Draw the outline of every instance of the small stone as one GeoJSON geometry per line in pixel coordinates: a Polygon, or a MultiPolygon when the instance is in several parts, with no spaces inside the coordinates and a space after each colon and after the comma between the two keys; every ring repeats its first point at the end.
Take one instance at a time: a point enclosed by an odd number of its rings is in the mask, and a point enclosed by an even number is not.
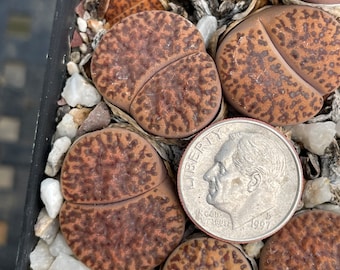
{"type": "Polygon", "coordinates": [[[59,223],[57,219],[51,218],[48,214],[46,209],[44,208],[43,207],[38,216],[36,224],[34,225],[34,229],[35,235],[43,240],[48,244],[51,244],[55,238],[57,233],[59,229],[59,223]]]}
{"type": "Polygon", "coordinates": [[[92,16],[89,11],[85,10],[84,14],[82,18],[86,21],[87,21],[92,18],[92,16]]]}
{"type": "Polygon", "coordinates": [[[200,32],[202,36],[206,47],[208,47],[209,43],[210,40],[213,34],[217,29],[217,21],[216,17],[209,15],[205,15],[199,20],[196,26],[197,28],[200,32]]]}
{"type": "Polygon", "coordinates": [[[84,77],[77,73],[75,73],[67,79],[66,84],[61,95],[66,101],[70,106],[75,107],[78,105],[82,105],[86,107],[91,107],[99,103],[101,99],[101,96],[93,85],[90,84],[84,77]]]}
{"type": "Polygon", "coordinates": [[[84,264],[72,257],[66,254],[60,253],[56,258],[50,267],[49,270],[71,269],[74,270],[91,270],[84,265],[84,264]]]}
{"type": "Polygon", "coordinates": [[[68,62],[66,66],[67,66],[67,70],[70,76],[71,75],[75,73],[79,73],[79,69],[77,64],[75,62],[71,61],[69,62],[68,62]]]}
{"type": "Polygon", "coordinates": [[[254,258],[258,259],[260,255],[260,252],[262,248],[264,245],[263,241],[257,241],[255,242],[249,243],[243,246],[243,248],[247,255],[253,258],[254,258]]]}
{"type": "Polygon", "coordinates": [[[98,33],[99,31],[103,30],[103,22],[95,19],[89,19],[87,22],[88,26],[94,33],[98,33]]]}
{"type": "Polygon", "coordinates": [[[74,118],[71,114],[67,113],[66,113],[58,124],[56,128],[55,138],[58,138],[66,136],[72,140],[76,135],[78,128],[79,124],[75,123],[74,118]]]}
{"type": "Polygon", "coordinates": [[[80,108],[74,108],[70,110],[69,114],[73,116],[73,119],[75,123],[79,126],[82,124],[89,115],[92,110],[92,109],[84,107],[80,108]]]}
{"type": "Polygon", "coordinates": [[[307,208],[311,208],[315,207],[315,206],[323,203],[328,202],[332,199],[333,195],[331,192],[330,181],[327,177],[321,177],[316,179],[307,181],[305,185],[304,192],[302,198],[305,207],[307,208]]]}
{"type": "MultiPolygon", "coordinates": [[[[70,108],[67,104],[65,99],[63,98],[62,98],[57,101],[57,105],[60,107],[62,107],[62,109],[64,112],[65,114],[68,109],[69,112],[70,108]],[[66,104],[68,108],[64,108],[64,107],[66,104]]],[[[59,107],[58,110],[60,109],[59,107]]]]}
{"type": "Polygon", "coordinates": [[[108,126],[111,120],[110,111],[108,107],[104,102],[100,102],[90,113],[81,126],[79,127],[77,135],[82,135],[88,132],[98,130],[108,126]]]}
{"type": "Polygon", "coordinates": [[[88,50],[88,46],[84,43],[82,43],[79,47],[79,49],[81,53],[86,54],[88,50]]]}
{"type": "Polygon", "coordinates": [[[75,48],[78,47],[82,44],[82,40],[80,35],[78,31],[76,29],[73,33],[72,39],[70,44],[71,48],[75,48]]]}
{"type": "Polygon", "coordinates": [[[88,44],[89,42],[89,38],[87,34],[88,33],[85,33],[81,32],[80,35],[84,43],[88,44]]]}
{"type": "Polygon", "coordinates": [[[82,32],[86,32],[87,28],[87,24],[86,20],[82,19],[84,18],[78,17],[77,19],[77,23],[79,31],[82,32]]]}
{"type": "Polygon", "coordinates": [[[80,1],[78,5],[77,5],[75,9],[75,13],[80,17],[83,17],[85,12],[84,5],[84,1],[80,1]]]}
{"type": "Polygon", "coordinates": [[[48,157],[45,169],[45,174],[51,177],[53,177],[57,174],[61,167],[63,157],[71,145],[71,139],[65,136],[64,137],[58,138],[54,143],[52,149],[49,154],[48,157]]]}
{"type": "Polygon", "coordinates": [[[60,210],[61,206],[63,202],[63,197],[61,192],[60,183],[59,181],[51,178],[47,178],[41,182],[40,192],[41,198],[46,208],[46,210],[48,214],[52,219],[56,218],[60,210]]]}
{"type": "Polygon", "coordinates": [[[34,249],[30,254],[30,268],[33,270],[48,270],[52,263],[54,259],[54,258],[50,253],[48,247],[48,246],[44,241],[40,240],[39,239],[38,243],[34,249]]]}
{"type": "Polygon", "coordinates": [[[67,255],[71,255],[73,254],[71,249],[70,248],[67,244],[63,235],[59,232],[56,236],[53,242],[49,247],[49,250],[51,254],[55,257],[56,257],[62,253],[67,255]]]}
{"type": "Polygon", "coordinates": [[[315,208],[322,210],[330,211],[340,214],[340,205],[338,205],[330,203],[323,203],[325,204],[317,205],[315,208]]]}
{"type": "Polygon", "coordinates": [[[79,64],[81,59],[81,55],[79,51],[73,51],[70,55],[70,61],[75,62],[73,63],[79,64]]]}
{"type": "Polygon", "coordinates": [[[335,126],[336,134],[337,138],[340,138],[340,121],[336,123],[336,128],[335,126]]]}
{"type": "Polygon", "coordinates": [[[329,146],[334,139],[336,132],[335,127],[335,123],[331,121],[325,121],[327,122],[316,123],[304,124],[300,124],[292,127],[291,131],[292,139],[302,143],[305,148],[311,152],[318,155],[322,155],[325,153],[325,149],[329,146]]]}

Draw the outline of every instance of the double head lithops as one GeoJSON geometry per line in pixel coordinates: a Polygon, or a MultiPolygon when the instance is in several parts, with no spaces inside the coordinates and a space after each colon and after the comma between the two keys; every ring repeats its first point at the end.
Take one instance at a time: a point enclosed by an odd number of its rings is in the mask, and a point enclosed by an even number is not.
{"type": "Polygon", "coordinates": [[[129,16],[113,26],[104,36],[95,50],[92,58],[91,69],[92,78],[97,88],[107,102],[113,104],[131,115],[144,130],[154,135],[166,138],[182,138],[187,137],[199,131],[211,122],[219,111],[222,94],[218,73],[213,59],[206,53],[204,42],[197,28],[190,22],[179,15],[164,11],[146,11],[129,16]]]}
{"type": "Polygon", "coordinates": [[[273,6],[254,13],[226,34],[217,51],[216,61],[225,97],[237,110],[248,116],[259,119],[274,125],[290,125],[306,121],[318,113],[323,105],[323,97],[337,88],[340,84],[340,25],[335,18],[320,9],[304,6],[288,6],[273,6]]]}
{"type": "Polygon", "coordinates": [[[91,269],[152,269],[163,261],[182,239],[185,219],[177,197],[162,160],[154,149],[145,139],[133,132],[122,128],[105,128],[82,136],[72,145],[65,158],[61,173],[61,186],[65,201],[60,212],[60,226],[65,239],[75,255],[91,269]]]}

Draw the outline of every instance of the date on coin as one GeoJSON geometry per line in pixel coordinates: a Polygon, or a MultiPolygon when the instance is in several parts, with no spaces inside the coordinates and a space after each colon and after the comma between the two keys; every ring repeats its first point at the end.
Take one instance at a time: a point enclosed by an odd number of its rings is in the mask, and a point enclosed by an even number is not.
{"type": "Polygon", "coordinates": [[[302,191],[303,175],[299,158],[294,148],[287,139],[272,127],[260,121],[244,118],[234,118],[219,122],[209,127],[194,138],[187,148],[182,157],[178,173],[178,186],[179,196],[186,213],[195,225],[211,236],[222,240],[240,243],[245,243],[263,239],[273,234],[285,225],[294,213],[300,200],[302,191]]]}

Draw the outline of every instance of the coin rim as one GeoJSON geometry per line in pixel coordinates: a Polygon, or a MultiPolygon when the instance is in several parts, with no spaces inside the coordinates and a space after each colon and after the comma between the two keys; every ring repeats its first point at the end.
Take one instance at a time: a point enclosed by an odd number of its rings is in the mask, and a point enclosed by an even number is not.
{"type": "Polygon", "coordinates": [[[218,121],[208,126],[197,134],[195,136],[186,147],[186,148],[181,157],[178,169],[177,176],[177,190],[180,202],[185,212],[189,219],[193,222],[195,226],[208,235],[214,238],[219,240],[238,244],[242,244],[254,242],[270,237],[286,225],[298,209],[298,206],[301,200],[303,189],[303,185],[304,181],[302,165],[298,154],[293,145],[284,135],[269,124],[259,120],[245,117],[235,117],[218,121]],[[282,221],[278,224],[271,230],[256,237],[248,237],[241,240],[237,240],[229,237],[222,237],[215,234],[203,228],[195,219],[186,207],[181,189],[181,185],[182,179],[181,180],[182,168],[183,162],[186,156],[192,145],[206,133],[211,129],[219,125],[234,123],[249,123],[257,125],[267,129],[272,132],[282,140],[287,146],[291,152],[297,166],[298,180],[297,178],[298,185],[294,203],[292,205],[282,221]]]}

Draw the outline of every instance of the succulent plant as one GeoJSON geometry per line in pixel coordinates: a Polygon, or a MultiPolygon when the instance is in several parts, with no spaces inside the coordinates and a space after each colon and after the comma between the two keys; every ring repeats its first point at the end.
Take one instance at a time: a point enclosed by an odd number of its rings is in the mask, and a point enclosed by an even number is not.
{"type": "Polygon", "coordinates": [[[73,252],[82,262],[92,269],[152,269],[162,262],[177,245],[183,237],[185,217],[162,160],[154,149],[145,139],[133,132],[117,127],[113,127],[85,134],[73,143],[64,160],[61,173],[61,188],[65,200],[59,215],[61,230],[73,252]]]}
{"type": "Polygon", "coordinates": [[[105,18],[106,22],[111,26],[127,16],[143,11],[150,10],[163,10],[164,8],[162,4],[159,0],[132,0],[128,1],[122,0],[119,1],[115,0],[97,0],[97,6],[96,10],[99,18],[105,18]]]}
{"type": "Polygon", "coordinates": [[[273,125],[291,125],[306,121],[318,113],[323,105],[323,97],[336,89],[340,84],[340,52],[339,48],[340,40],[340,25],[333,16],[320,9],[306,6],[271,6],[252,14],[226,34],[217,51],[216,60],[225,97],[238,111],[246,115],[269,123],[273,125]]]}
{"type": "Polygon", "coordinates": [[[146,11],[129,16],[113,26],[104,36],[94,52],[91,64],[91,70],[92,78],[98,90],[103,96],[106,101],[113,104],[131,115],[143,129],[152,134],[166,138],[182,138],[190,136],[205,127],[214,119],[220,108],[222,94],[220,82],[214,60],[206,53],[204,42],[197,28],[190,22],[179,15],[165,11],[146,11]]]}
{"type": "Polygon", "coordinates": [[[280,231],[267,240],[261,252],[259,266],[260,270],[296,269],[336,269],[340,266],[339,249],[339,245],[340,237],[339,233],[340,225],[340,214],[335,212],[331,212],[320,210],[308,210],[294,216],[280,231]]]}
{"type": "Polygon", "coordinates": [[[209,269],[222,270],[226,269],[235,270],[251,270],[252,268],[244,254],[237,248],[231,244],[213,238],[200,236],[200,237],[190,239],[184,242],[175,249],[167,259],[162,269],[164,270],[183,269],[189,270],[204,269],[209,269]]]}

